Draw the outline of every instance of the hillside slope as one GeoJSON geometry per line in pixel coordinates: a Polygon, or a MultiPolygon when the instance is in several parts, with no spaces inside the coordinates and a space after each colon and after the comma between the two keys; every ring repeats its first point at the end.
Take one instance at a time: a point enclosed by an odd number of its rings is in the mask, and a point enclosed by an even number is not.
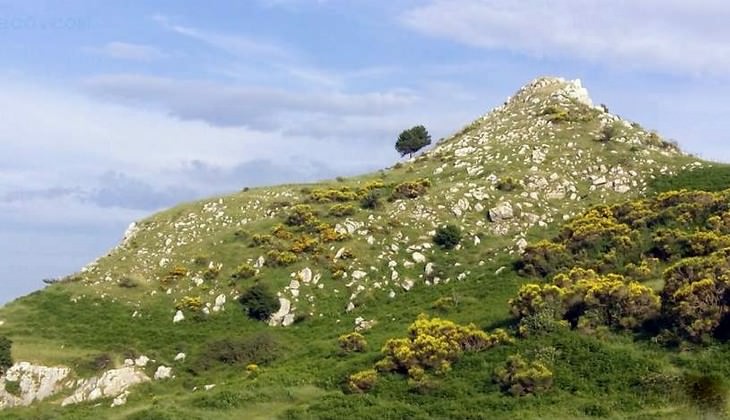
{"type": "MultiPolygon", "coordinates": [[[[368,175],[315,184],[246,189],[231,195],[180,205],[132,225],[117,248],[61,282],[0,308],[1,332],[13,341],[13,359],[33,364],[15,367],[4,376],[0,399],[5,406],[24,405],[38,395],[48,398],[27,408],[7,409],[5,415],[83,418],[207,418],[214,412],[218,418],[250,417],[333,418],[347,414],[365,418],[526,417],[581,417],[588,415],[686,416],[688,408],[657,395],[639,396],[630,385],[637,375],[677,368],[674,354],[627,334],[610,335],[611,340],[567,330],[544,338],[524,339],[461,359],[429,386],[414,385],[394,374],[384,376],[370,394],[345,395],[342,384],[350,374],[372,367],[387,339],[404,335],[419,313],[438,315],[460,323],[474,323],[489,332],[499,327],[516,332],[507,302],[525,281],[511,267],[529,245],[554,236],[561,226],[593,205],[618,203],[647,195],[654,179],[712,166],[683,153],[657,135],[594,106],[579,82],[543,77],[526,85],[502,105],[411,161],[368,175]],[[521,399],[505,395],[491,381],[491,373],[512,353],[549,347],[561,354],[555,373],[556,390],[536,398],[521,399]],[[276,311],[263,322],[248,317],[237,300],[258,283],[275,295],[276,311]],[[457,247],[448,251],[432,244],[434,232],[445,224],[459,225],[464,237],[457,247]],[[338,348],[338,336],[359,330],[369,344],[363,352],[348,353],[338,348]]],[[[700,348],[686,364],[727,354],[724,348],[700,348]]]]}

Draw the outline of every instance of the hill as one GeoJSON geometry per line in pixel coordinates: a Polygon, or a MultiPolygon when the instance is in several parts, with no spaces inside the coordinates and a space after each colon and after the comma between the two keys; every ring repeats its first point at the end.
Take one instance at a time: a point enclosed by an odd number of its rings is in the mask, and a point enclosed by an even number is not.
{"type": "MultiPolygon", "coordinates": [[[[690,174],[726,174],[725,167],[688,156],[658,135],[595,106],[580,82],[541,77],[525,86],[503,104],[414,159],[368,175],[313,184],[246,189],[234,194],[178,206],[131,225],[119,246],[72,276],[0,308],[0,333],[13,341],[13,366],[3,375],[0,399],[8,418],[252,418],[446,418],[582,417],[595,416],[684,418],[698,414],[698,401],[725,393],[724,384],[705,373],[727,374],[728,349],[721,336],[688,338],[660,317],[659,296],[666,284],[661,271],[679,259],[708,257],[724,249],[724,195],[686,196],[664,205],[648,201],[642,206],[668,215],[649,227],[634,226],[623,209],[666,188],[702,188],[690,174]],[[649,303],[612,321],[614,292],[597,306],[575,284],[606,283],[609,274],[616,290],[640,291],[649,303]],[[562,293],[581,297],[581,307],[556,298],[549,314],[526,303],[524,284],[536,283],[542,302],[554,298],[541,290],[552,283],[562,293]],[[433,236],[446,225],[455,225],[459,244],[451,248],[434,243],[433,236]],[[696,200],[709,203],[692,222],[672,224],[696,200]],[[718,233],[701,252],[690,253],[697,231],[718,233]],[[604,227],[610,222],[626,228],[591,231],[579,243],[576,226],[604,227]],[[660,229],[675,229],[675,235],[662,235],[668,255],[655,255],[660,229]],[[558,284],[554,278],[573,269],[594,270],[558,284]],[[565,253],[546,252],[563,246],[565,253]],[[708,228],[712,216],[721,220],[708,228]]],[[[727,308],[719,304],[681,325],[707,319],[710,311],[721,324],[727,308]]]]}

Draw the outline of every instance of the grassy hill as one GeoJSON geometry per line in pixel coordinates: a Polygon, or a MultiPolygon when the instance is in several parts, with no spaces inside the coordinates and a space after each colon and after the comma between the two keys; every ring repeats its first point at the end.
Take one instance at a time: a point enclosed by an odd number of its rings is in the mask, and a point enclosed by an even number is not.
{"type": "MultiPolygon", "coordinates": [[[[644,204],[656,213],[667,209],[669,216],[645,229],[617,216],[609,221],[626,225],[633,248],[618,248],[614,233],[592,242],[574,242],[575,224],[589,217],[588,209],[601,205],[615,210],[668,189],[690,188],[716,191],[728,188],[727,168],[686,155],[657,135],[594,106],[579,83],[544,77],[525,86],[506,102],[416,158],[372,174],[313,184],[246,189],[231,195],[177,206],[132,225],[118,248],[62,281],[0,308],[0,334],[13,340],[13,360],[72,369],[55,394],[26,408],[6,408],[0,415],[9,418],[203,419],[208,418],[583,418],[587,417],[684,418],[720,412],[727,390],[721,377],[730,375],[730,350],[719,333],[699,340],[661,332],[667,318],[650,317],[654,326],[623,328],[587,311],[579,315],[553,314],[525,335],[526,316],[514,316],[510,303],[525,284],[549,285],[555,275],[577,267],[596,270],[597,275],[619,274],[660,296],[665,285],[662,270],[685,258],[706,256],[725,247],[721,204],[706,208],[700,221],[672,224],[685,210],[644,204]],[[160,365],[172,368],[173,378],[149,381],[129,388],[125,405],[110,407],[117,394],[63,407],[59,404],[79,387],[75,380],[100,375],[142,355],[155,361],[136,369],[152,378],[160,365]],[[717,233],[720,238],[701,255],[683,253],[679,233],[667,258],[657,259],[652,247],[659,228],[671,228],[686,235],[699,231],[717,233]],[[540,255],[555,263],[542,270],[524,270],[547,240],[572,249],[570,256],[540,255]],[[461,232],[460,244],[449,250],[432,243],[436,230],[454,224],[461,232]],[[510,366],[537,382],[510,388],[510,366]],[[401,353],[430,351],[429,362],[401,353]],[[711,216],[720,217],[721,223],[706,227],[711,216]],[[639,271],[653,257],[657,264],[639,271]]],[[[18,394],[17,383],[5,380],[5,391],[18,394]]],[[[604,227],[608,215],[594,223],[604,227]]],[[[728,199],[713,195],[712,203],[728,199]]]]}

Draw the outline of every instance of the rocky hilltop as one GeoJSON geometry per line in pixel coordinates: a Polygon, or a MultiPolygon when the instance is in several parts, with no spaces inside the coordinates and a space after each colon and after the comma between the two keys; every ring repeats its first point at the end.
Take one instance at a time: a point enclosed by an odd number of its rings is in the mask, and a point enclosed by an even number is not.
{"type": "MultiPolygon", "coordinates": [[[[6,371],[1,383],[21,383],[16,393],[0,390],[0,405],[9,407],[46,399],[44,408],[102,400],[107,408],[123,405],[131,394],[139,410],[150,406],[145,396],[134,399],[134,384],[159,379],[143,395],[168,395],[171,401],[186,401],[224,381],[230,389],[244,389],[290,408],[335,391],[340,369],[318,376],[321,360],[330,358],[329,344],[338,335],[353,331],[371,334],[374,344],[402,331],[419,312],[430,310],[433,298],[467,301],[454,317],[489,325],[507,316],[506,299],[520,283],[509,264],[533,242],[552,234],[557,227],[595,204],[609,204],[644,196],[654,178],[693,170],[709,165],[685,154],[658,134],[610,113],[604,105],[596,107],[580,81],[545,77],[529,82],[504,103],[414,159],[368,175],[315,184],[246,189],[232,195],[183,204],[131,225],[118,248],[40,293],[16,301],[0,311],[4,323],[0,331],[13,339],[16,365],[6,371]],[[190,355],[204,359],[207,343],[233,336],[240,337],[268,330],[290,343],[287,360],[251,383],[251,370],[243,377],[190,367],[190,355]],[[253,284],[262,284],[276,295],[277,310],[262,322],[248,319],[237,302],[253,284]],[[434,232],[445,224],[456,224],[464,234],[460,244],[446,252],[432,243],[434,232]],[[503,308],[493,314],[473,316],[478,300],[492,297],[503,308]],[[183,377],[171,387],[186,390],[173,396],[163,381],[178,375],[183,377]],[[275,390],[296,386],[288,403],[275,390]],[[88,359],[100,362],[89,372],[88,359]]],[[[97,413],[83,403],[76,413],[97,413]]]]}

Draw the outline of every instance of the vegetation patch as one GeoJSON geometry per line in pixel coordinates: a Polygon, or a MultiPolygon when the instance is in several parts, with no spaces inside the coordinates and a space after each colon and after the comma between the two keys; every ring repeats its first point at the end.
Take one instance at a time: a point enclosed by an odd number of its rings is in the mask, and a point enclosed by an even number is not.
{"type": "Polygon", "coordinates": [[[438,246],[443,249],[447,250],[455,248],[460,242],[462,237],[462,233],[461,229],[457,225],[450,224],[445,226],[437,228],[433,238],[433,242],[438,246]]]}
{"type": "Polygon", "coordinates": [[[397,372],[403,374],[416,381],[423,379],[427,371],[439,374],[444,374],[451,370],[452,363],[456,361],[466,352],[477,352],[485,350],[499,344],[511,342],[511,339],[504,330],[496,330],[491,334],[487,334],[472,324],[464,326],[450,321],[421,315],[409,328],[409,335],[405,338],[391,339],[386,342],[381,351],[384,358],[376,363],[376,369],[385,372],[397,372]]]}
{"type": "Polygon", "coordinates": [[[514,355],[509,357],[505,365],[495,370],[493,377],[494,381],[499,384],[501,389],[505,392],[513,396],[517,397],[544,392],[551,388],[553,381],[553,373],[542,361],[527,361],[520,355],[514,355]]]}
{"type": "Polygon", "coordinates": [[[243,293],[239,299],[239,303],[242,305],[248,316],[254,319],[264,321],[269,319],[273,313],[277,311],[280,305],[277,297],[265,286],[261,283],[256,283],[243,293]]]}
{"type": "Polygon", "coordinates": [[[391,200],[404,199],[412,199],[417,198],[425,194],[432,183],[427,179],[419,179],[414,181],[406,182],[396,185],[390,196],[391,200]]]}

